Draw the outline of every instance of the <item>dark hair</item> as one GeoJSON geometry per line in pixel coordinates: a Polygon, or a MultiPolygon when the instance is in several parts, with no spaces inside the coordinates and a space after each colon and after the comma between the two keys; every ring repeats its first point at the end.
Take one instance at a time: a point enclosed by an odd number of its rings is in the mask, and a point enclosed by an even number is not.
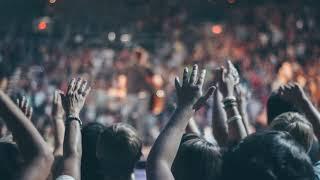
{"type": "Polygon", "coordinates": [[[222,170],[222,176],[224,180],[244,179],[249,180],[313,180],[315,176],[311,162],[304,150],[292,137],[289,133],[280,131],[267,131],[265,132],[255,133],[246,138],[232,150],[225,154],[222,170]]]}
{"type": "Polygon", "coordinates": [[[174,161],[172,168],[172,173],[176,180],[194,180],[198,179],[205,180],[211,180],[218,179],[221,173],[222,157],[219,146],[211,144],[204,139],[196,135],[192,134],[185,134],[182,139],[179,149],[174,161]]]}
{"type": "Polygon", "coordinates": [[[82,130],[82,149],[81,170],[81,179],[86,180],[97,179],[95,180],[103,179],[103,177],[102,176],[98,174],[99,165],[98,161],[96,157],[96,146],[99,135],[103,132],[105,126],[99,123],[94,122],[86,125],[82,130]]]}
{"type": "Polygon", "coordinates": [[[105,129],[100,135],[98,139],[97,148],[97,157],[101,165],[101,173],[110,177],[118,178],[121,177],[130,177],[136,163],[140,158],[142,154],[141,152],[142,148],[142,140],[138,137],[137,133],[133,127],[127,124],[122,123],[118,123],[110,126],[105,129]]]}
{"type": "Polygon", "coordinates": [[[308,122],[306,118],[298,113],[292,112],[287,112],[278,116],[274,119],[270,125],[270,128],[274,130],[283,131],[290,133],[293,138],[301,145],[302,145],[306,152],[309,152],[311,148],[313,141],[313,136],[314,136],[312,124],[308,122]]]}
{"type": "Polygon", "coordinates": [[[267,104],[267,116],[268,124],[270,124],[272,122],[275,117],[283,113],[288,112],[298,112],[298,111],[294,106],[294,105],[280,98],[280,97],[276,92],[272,92],[268,99],[267,104]]]}
{"type": "Polygon", "coordinates": [[[20,158],[20,154],[17,146],[14,144],[7,142],[0,142],[0,177],[7,180],[15,179],[17,177],[15,177],[20,170],[20,168],[22,164],[22,159],[20,158]]]}

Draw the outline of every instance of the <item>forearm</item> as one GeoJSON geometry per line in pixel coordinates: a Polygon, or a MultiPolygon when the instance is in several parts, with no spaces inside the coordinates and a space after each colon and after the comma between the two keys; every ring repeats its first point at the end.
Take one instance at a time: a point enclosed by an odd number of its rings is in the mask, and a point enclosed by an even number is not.
{"type": "Polygon", "coordinates": [[[236,119],[238,120],[229,121],[232,118],[237,116],[240,117],[242,116],[240,114],[237,107],[236,106],[232,106],[232,107],[225,108],[225,109],[227,116],[229,122],[228,122],[229,138],[228,136],[229,142],[238,142],[243,139],[247,136],[247,132],[246,131],[243,123],[242,118],[236,119]]]}
{"type": "Polygon", "coordinates": [[[66,126],[63,151],[62,169],[60,174],[63,175],[69,175],[73,177],[77,180],[81,179],[80,178],[80,175],[82,151],[81,134],[81,130],[79,122],[78,122],[74,120],[69,123],[66,126]]]}
{"type": "Polygon", "coordinates": [[[7,95],[0,91],[0,97],[1,115],[6,123],[13,135],[16,140],[20,150],[22,154],[25,158],[27,160],[33,159],[42,154],[47,154],[49,150],[46,143],[31,122],[7,95]]]}
{"type": "Polygon", "coordinates": [[[54,154],[55,156],[59,156],[63,155],[63,144],[65,131],[65,127],[63,118],[56,118],[53,120],[54,136],[55,143],[54,146],[54,154]]]}
{"type": "Polygon", "coordinates": [[[227,118],[226,114],[223,108],[223,104],[221,103],[222,99],[222,95],[218,92],[215,92],[218,94],[214,94],[213,106],[212,115],[212,125],[213,135],[219,144],[219,145],[223,146],[227,144],[228,135],[228,131],[227,118]]]}
{"type": "Polygon", "coordinates": [[[187,133],[191,133],[195,134],[199,136],[201,136],[201,132],[194,118],[192,117],[191,117],[187,126],[187,130],[186,128],[187,133]]]}
{"type": "Polygon", "coordinates": [[[251,134],[251,126],[249,120],[248,114],[247,113],[246,104],[242,103],[243,102],[238,102],[239,105],[238,106],[239,111],[241,118],[242,116],[242,121],[246,131],[247,135],[251,134]]]}
{"type": "Polygon", "coordinates": [[[163,163],[165,164],[166,168],[170,170],[171,167],[179,147],[181,139],[183,135],[188,124],[189,119],[192,117],[193,111],[192,107],[187,107],[189,108],[177,109],[176,110],[170,120],[166,126],[160,134],[152,148],[148,158],[148,172],[156,172],[159,167],[163,163]]]}

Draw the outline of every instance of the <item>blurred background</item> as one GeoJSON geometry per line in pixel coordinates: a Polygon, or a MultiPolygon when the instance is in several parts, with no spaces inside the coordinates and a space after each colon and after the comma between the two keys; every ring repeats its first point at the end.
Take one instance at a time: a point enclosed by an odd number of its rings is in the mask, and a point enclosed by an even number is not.
{"type": "MultiPolygon", "coordinates": [[[[190,67],[195,63],[208,70],[206,86],[212,85],[213,77],[212,70],[230,60],[234,63],[241,76],[241,83],[247,93],[248,101],[247,109],[253,127],[260,129],[266,126],[266,101],[272,90],[283,84],[295,81],[305,88],[314,103],[320,106],[320,1],[316,0],[176,0],[30,0],[26,1],[16,0],[0,0],[0,88],[9,92],[13,97],[24,95],[28,97],[34,108],[33,122],[49,143],[53,143],[51,112],[52,95],[55,89],[66,90],[67,83],[73,77],[82,76],[91,82],[93,89],[82,112],[82,120],[86,123],[96,121],[107,125],[116,122],[127,122],[136,127],[143,138],[146,147],[150,146],[170,116],[175,106],[174,77],[180,75],[184,66],[190,67]]],[[[195,120],[203,133],[210,133],[211,117],[211,101],[207,107],[196,113],[195,120]]],[[[7,133],[5,125],[0,121],[0,137],[7,133]]]]}

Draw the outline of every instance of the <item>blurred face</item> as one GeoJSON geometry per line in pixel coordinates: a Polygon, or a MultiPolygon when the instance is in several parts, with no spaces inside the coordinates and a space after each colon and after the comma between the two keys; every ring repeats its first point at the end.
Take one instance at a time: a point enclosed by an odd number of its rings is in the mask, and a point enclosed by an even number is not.
{"type": "Polygon", "coordinates": [[[289,63],[284,63],[280,69],[279,71],[279,75],[284,79],[287,81],[291,80],[293,77],[292,65],[289,63]]]}

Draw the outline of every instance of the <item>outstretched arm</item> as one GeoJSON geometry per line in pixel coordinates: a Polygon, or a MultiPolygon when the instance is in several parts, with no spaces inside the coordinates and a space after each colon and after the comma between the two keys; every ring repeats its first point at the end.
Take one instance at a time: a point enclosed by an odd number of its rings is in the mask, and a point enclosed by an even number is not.
{"type": "Polygon", "coordinates": [[[82,123],[79,117],[80,112],[84,105],[85,100],[90,91],[90,87],[87,86],[87,82],[79,78],[77,80],[73,79],[70,83],[68,87],[67,94],[62,97],[63,106],[66,113],[67,118],[65,124],[66,124],[63,151],[62,167],[60,175],[65,175],[72,176],[74,179],[79,180],[81,175],[81,162],[82,152],[81,131],[81,127],[82,123]]]}
{"type": "Polygon", "coordinates": [[[53,122],[54,140],[54,153],[53,151],[54,156],[62,156],[63,154],[63,144],[65,131],[64,118],[65,115],[62,104],[61,93],[58,89],[54,93],[52,107],[52,118],[53,122]]]}
{"type": "Polygon", "coordinates": [[[214,92],[213,96],[212,115],[212,129],[213,135],[217,141],[220,146],[222,146],[222,147],[227,145],[228,137],[228,132],[227,117],[225,112],[223,108],[222,100],[223,98],[219,88],[214,92]]]}
{"type": "Polygon", "coordinates": [[[29,118],[31,117],[31,109],[28,104],[26,98],[22,98],[18,103],[21,108],[28,116],[28,119],[24,114],[7,95],[0,91],[0,114],[5,121],[8,127],[11,131],[18,145],[20,151],[25,161],[25,165],[23,168],[22,172],[18,174],[18,179],[29,180],[45,180],[48,176],[50,172],[51,166],[53,162],[53,157],[47,145],[39,133],[33,125],[29,118]]]}
{"type": "Polygon", "coordinates": [[[174,178],[171,172],[171,167],[179,147],[180,142],[183,135],[190,119],[195,111],[201,107],[204,103],[212,94],[215,88],[211,87],[206,94],[202,97],[202,88],[204,80],[205,74],[205,70],[201,71],[199,78],[196,81],[197,77],[198,67],[195,65],[193,69],[189,80],[188,75],[188,70],[186,67],[183,74],[183,82],[181,86],[177,77],[175,81],[177,95],[178,99],[177,108],[166,126],[160,134],[152,148],[148,158],[147,165],[147,178],[151,180],[173,180],[174,178]]]}
{"type": "Polygon", "coordinates": [[[242,118],[242,119],[246,132],[248,135],[252,133],[252,130],[248,115],[247,110],[247,100],[248,96],[246,90],[238,84],[235,88],[235,92],[237,100],[238,108],[240,114],[242,118]]]}
{"type": "Polygon", "coordinates": [[[227,120],[229,135],[228,133],[228,138],[229,142],[233,143],[237,143],[238,142],[247,136],[247,133],[243,123],[242,118],[240,114],[237,106],[237,102],[234,93],[235,85],[236,85],[239,78],[238,76],[239,76],[235,69],[230,61],[228,61],[228,63],[227,70],[222,67],[221,68],[217,70],[219,86],[220,89],[224,99],[223,100],[224,108],[227,115],[227,120]]]}
{"type": "Polygon", "coordinates": [[[304,92],[302,88],[296,83],[294,84],[290,84],[283,86],[279,87],[278,93],[285,101],[290,102],[296,107],[300,110],[299,111],[304,113],[304,114],[313,126],[315,134],[319,140],[320,136],[320,114],[319,112],[312,103],[304,92]]]}

